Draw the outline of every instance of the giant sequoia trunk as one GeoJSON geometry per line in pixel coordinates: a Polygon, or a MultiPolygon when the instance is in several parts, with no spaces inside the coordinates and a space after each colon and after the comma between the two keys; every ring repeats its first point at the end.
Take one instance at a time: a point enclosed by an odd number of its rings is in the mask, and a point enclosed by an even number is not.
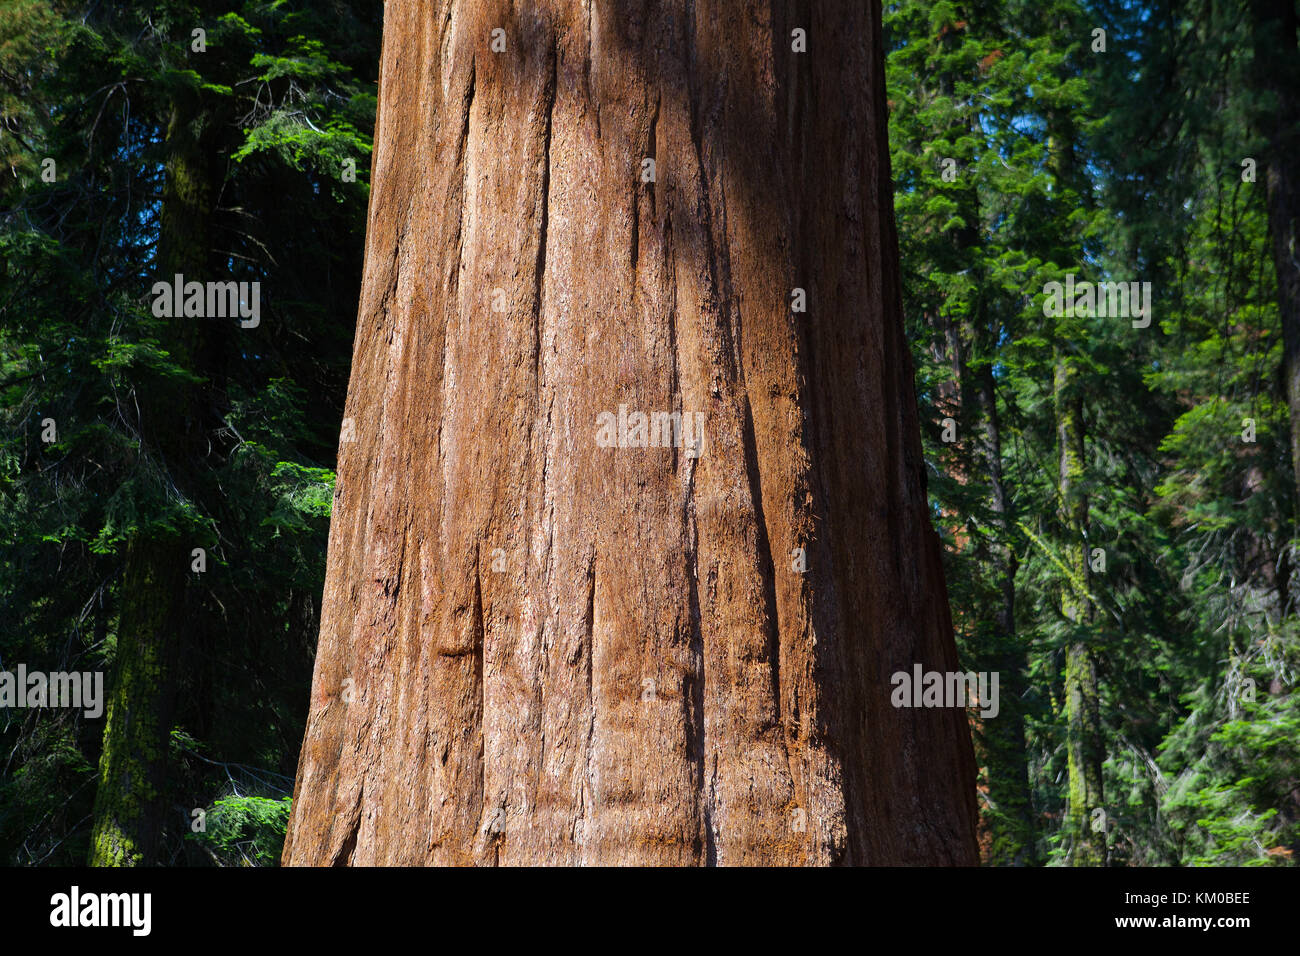
{"type": "Polygon", "coordinates": [[[387,7],[366,266],[342,445],[315,679],[283,860],[290,864],[975,863],[975,767],[962,708],[893,708],[891,674],[957,669],[937,540],[930,526],[908,349],[902,334],[892,216],[879,7],[859,2],[408,0],[387,7]],[[607,447],[600,424],[635,412],[703,413],[703,447],[607,447]],[[807,52],[794,52],[791,31],[806,30],[807,52]]]}

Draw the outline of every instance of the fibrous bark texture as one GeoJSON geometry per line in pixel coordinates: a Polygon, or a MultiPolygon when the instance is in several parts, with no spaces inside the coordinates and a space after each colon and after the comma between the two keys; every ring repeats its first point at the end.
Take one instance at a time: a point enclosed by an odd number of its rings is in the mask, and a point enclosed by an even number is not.
{"type": "Polygon", "coordinates": [[[937,541],[929,523],[910,362],[902,332],[888,162],[879,5],[848,0],[784,3],[757,0],[404,0],[387,4],[365,275],[340,455],[318,658],[284,861],[291,864],[776,864],[975,863],[975,769],[963,710],[892,708],[892,672],[957,668],[937,541]],[[600,441],[600,419],[620,416],[702,413],[703,442],[600,441]]]}

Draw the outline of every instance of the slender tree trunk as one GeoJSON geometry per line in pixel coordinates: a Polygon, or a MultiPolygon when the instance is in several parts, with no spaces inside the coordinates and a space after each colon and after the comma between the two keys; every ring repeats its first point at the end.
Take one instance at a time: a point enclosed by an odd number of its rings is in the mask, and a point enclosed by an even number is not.
{"type": "MultiPolygon", "coordinates": [[[[976,723],[974,745],[989,807],[981,816],[980,842],[982,862],[991,865],[1026,865],[1036,861],[1036,830],[1032,811],[1022,705],[1027,661],[1015,642],[1015,555],[1006,542],[1010,540],[1008,497],[1001,464],[1001,438],[992,365],[988,359],[994,352],[997,331],[989,328],[985,306],[976,302],[974,322],[942,320],[948,354],[953,368],[953,381],[939,386],[945,409],[960,423],[959,436],[978,435],[970,444],[958,443],[957,458],[970,464],[970,473],[983,471],[989,484],[990,508],[996,517],[996,538],[991,541],[991,570],[997,581],[998,603],[973,609],[975,669],[996,672],[1000,675],[999,715],[976,723]],[[977,372],[971,368],[972,356],[981,363],[977,372]]],[[[978,243],[978,228],[968,227],[954,231],[954,244],[963,253],[978,243]]],[[[979,222],[978,197],[971,196],[971,221],[979,222]]],[[[959,526],[954,539],[961,541],[964,533],[959,526]]],[[[964,483],[971,477],[964,473],[958,477],[964,483]]]]}
{"type": "Polygon", "coordinates": [[[871,3],[524,2],[411,0],[387,7],[365,275],[344,429],[312,698],[284,855],[286,864],[672,864],[975,863],[975,768],[963,708],[893,708],[893,672],[957,667],[936,536],[929,524],[911,369],[901,323],[887,144],[879,4],[871,3]],[[702,454],[685,447],[604,447],[599,424],[633,412],[703,413],[702,454]],[[794,29],[806,30],[807,53],[792,52],[794,29]]]}
{"type": "Polygon", "coordinates": [[[135,539],[128,545],[113,687],[107,703],[89,863],[94,866],[135,866],[156,863],[161,825],[167,806],[165,785],[177,658],[176,635],[184,623],[174,596],[185,592],[185,548],[177,538],[135,539]]]}
{"type": "MultiPolygon", "coordinates": [[[[974,610],[976,669],[999,672],[1001,692],[998,717],[976,722],[974,740],[977,762],[981,770],[988,808],[982,813],[979,836],[982,862],[991,865],[1022,865],[1036,861],[1036,839],[1032,811],[1021,699],[1024,689],[1025,655],[1015,648],[1015,557],[1009,545],[1008,500],[1001,464],[1001,441],[991,358],[997,351],[997,329],[991,328],[986,304],[978,291],[968,320],[944,318],[942,323],[954,380],[938,387],[944,408],[960,422],[958,458],[970,462],[970,473],[959,477],[963,483],[980,470],[987,476],[991,509],[997,517],[997,538],[991,542],[993,572],[998,582],[999,602],[991,608],[984,605],[974,610]],[[966,445],[965,438],[976,434],[980,436],[966,445]]],[[[978,257],[971,258],[980,243],[982,215],[977,183],[969,179],[961,195],[966,224],[950,233],[959,257],[974,270],[977,290],[985,287],[978,257]]],[[[937,84],[942,97],[953,98],[957,88],[951,71],[940,71],[937,84]]],[[[978,139],[983,136],[975,110],[955,132],[978,139]]],[[[954,53],[963,39],[955,28],[944,33],[939,42],[948,53],[954,53]]]]}
{"type": "MultiPolygon", "coordinates": [[[[1069,800],[1064,830],[1068,839],[1070,864],[1082,867],[1106,865],[1106,826],[1094,826],[1093,811],[1104,810],[1103,780],[1104,744],[1101,733],[1099,684],[1089,628],[1092,622],[1086,553],[1089,507],[1083,483],[1085,454],[1085,415],[1077,361],[1071,353],[1073,337],[1083,334],[1079,325],[1056,329],[1058,341],[1053,370],[1053,395],[1058,444],[1058,488],[1065,545],[1066,580],[1062,582],[1061,611],[1073,631],[1065,649],[1065,706],[1069,800]]],[[[1049,150],[1057,184],[1063,192],[1073,190],[1087,207],[1091,202],[1076,156],[1077,131],[1073,115],[1065,111],[1051,115],[1049,150]]],[[[1079,246],[1072,235],[1062,238],[1062,257],[1077,254],[1079,246]]],[[[1067,36],[1074,27],[1068,16],[1058,19],[1058,31],[1067,36]]]]}
{"type": "Polygon", "coordinates": [[[991,507],[997,521],[999,538],[993,545],[993,562],[998,581],[999,600],[994,613],[995,644],[990,655],[1002,681],[998,718],[983,724],[983,761],[988,767],[990,797],[996,804],[989,851],[983,861],[992,865],[1033,865],[1037,863],[1037,830],[1033,812],[1026,746],[1023,697],[1026,687],[1026,659],[1016,640],[1015,613],[1017,560],[1008,542],[1012,540],[1010,504],[1002,467],[1001,431],[992,365],[987,362],[975,377],[982,424],[982,455],[990,483],[991,507]]]}
{"type": "Polygon", "coordinates": [[[1084,635],[1093,618],[1087,594],[1088,565],[1084,557],[1089,504],[1080,487],[1083,474],[1084,436],[1082,397],[1078,394],[1077,371],[1071,359],[1061,354],[1057,359],[1054,385],[1060,454],[1059,469],[1060,496],[1065,515],[1067,546],[1064,559],[1070,576],[1062,585],[1062,614],[1076,631],[1066,647],[1065,700],[1066,710],[1069,799],[1067,829],[1071,842],[1070,861],[1075,866],[1103,866],[1106,861],[1106,826],[1093,827],[1092,811],[1104,808],[1102,766],[1104,754],[1101,738],[1099,691],[1093,650],[1084,635]]]}
{"type": "MultiPolygon", "coordinates": [[[[191,546],[173,531],[144,526],[134,533],[127,544],[113,684],[107,708],[89,860],[93,866],[130,866],[155,863],[166,805],[166,773],[181,640],[186,627],[184,601],[191,546]]],[[[201,118],[192,103],[177,102],[167,131],[168,157],[160,221],[158,279],[170,282],[176,272],[200,280],[206,271],[214,195],[211,146],[201,141],[201,118]]],[[[134,397],[140,413],[142,467],[155,470],[162,486],[183,485],[199,451],[200,431],[194,386],[162,382],[134,397]]],[[[170,336],[165,345],[173,360],[183,367],[194,368],[204,334],[198,320],[178,318],[169,325],[170,336]]]]}
{"type": "MultiPolygon", "coordinates": [[[[969,344],[957,350],[964,433],[979,434],[973,443],[973,464],[987,476],[991,509],[997,522],[996,537],[991,543],[992,570],[996,578],[999,597],[992,609],[980,608],[977,629],[982,636],[977,668],[1000,673],[999,711],[997,717],[981,721],[975,739],[977,761],[984,770],[990,809],[983,817],[982,862],[991,865],[1025,865],[1037,862],[1036,841],[1024,731],[1023,703],[1026,663],[1024,651],[1017,647],[1015,627],[1015,589],[1016,559],[1010,543],[1009,502],[1002,467],[1001,437],[992,360],[997,353],[998,330],[981,292],[976,293],[971,323],[964,323],[957,338],[969,344]],[[972,357],[979,367],[972,370],[972,357]]],[[[969,188],[970,213],[967,226],[955,231],[954,239],[960,250],[971,251],[979,245],[982,214],[978,190],[973,181],[969,188]]],[[[983,289],[988,281],[978,260],[973,265],[977,289],[983,289]]],[[[966,132],[977,139],[983,134],[973,112],[966,132]]]]}
{"type": "Polygon", "coordinates": [[[1283,335],[1285,396],[1290,414],[1291,449],[1296,488],[1300,492],[1300,44],[1297,37],[1297,15],[1294,0],[1252,0],[1256,86],[1263,95],[1264,134],[1269,142],[1262,165],[1265,170],[1268,218],[1278,285],[1278,296],[1283,335]]]}

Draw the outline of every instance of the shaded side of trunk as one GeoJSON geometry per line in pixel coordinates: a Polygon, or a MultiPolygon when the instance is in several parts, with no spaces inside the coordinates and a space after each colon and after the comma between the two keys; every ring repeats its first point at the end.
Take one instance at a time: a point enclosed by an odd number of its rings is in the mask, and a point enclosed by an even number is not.
{"type": "Polygon", "coordinates": [[[286,864],[632,864],[975,863],[974,759],[962,708],[893,708],[892,673],[957,668],[936,537],[929,523],[910,362],[902,331],[887,152],[879,6],[846,2],[779,8],[738,2],[450,3],[416,0],[387,7],[366,266],[339,466],[316,673],[284,857],[286,864]],[[610,448],[598,429],[635,413],[703,414],[703,453],[692,453],[689,434],[652,444],[630,426],[610,448]],[[804,29],[816,56],[791,51],[793,29],[804,29]]]}
{"type": "MultiPolygon", "coordinates": [[[[166,771],[181,639],[185,629],[185,593],[191,545],[173,532],[145,526],[133,534],[127,544],[113,684],[108,704],[95,805],[89,863],[94,866],[129,866],[155,863],[166,804],[166,771]]],[[[215,190],[210,147],[201,141],[201,117],[193,104],[177,103],[167,131],[168,157],[161,211],[157,279],[170,282],[177,272],[188,280],[205,280],[215,190]]],[[[140,416],[142,466],[155,474],[162,494],[171,495],[176,486],[184,488],[201,438],[195,388],[186,382],[159,382],[135,397],[140,416]]],[[[198,318],[173,318],[163,345],[180,367],[191,368],[205,335],[198,318]]]]}

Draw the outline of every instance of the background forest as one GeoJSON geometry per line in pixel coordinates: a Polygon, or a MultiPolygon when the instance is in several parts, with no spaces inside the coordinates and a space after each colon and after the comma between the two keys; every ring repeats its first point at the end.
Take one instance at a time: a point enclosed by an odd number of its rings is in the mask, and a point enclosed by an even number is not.
{"type": "MultiPolygon", "coordinates": [[[[981,854],[988,865],[1291,865],[1300,846],[1300,639],[1293,587],[1300,450],[1300,255],[1292,244],[1300,185],[1300,61],[1294,0],[980,0],[961,2],[886,2],[891,149],[908,338],[912,344],[935,523],[944,539],[948,585],[964,668],[1001,674],[999,716],[971,721],[981,773],[981,854]],[[1151,320],[1048,313],[1046,286],[1075,280],[1150,282],[1151,320]]],[[[110,692],[101,718],[72,709],[0,708],[0,860],[13,866],[106,863],[273,865],[279,857],[308,700],[338,443],[358,297],[383,3],[378,0],[253,0],[249,2],[0,0],[0,666],[0,670],[104,671],[110,692]],[[180,322],[153,314],[151,288],[176,273],[261,283],[260,323],[180,322]],[[105,820],[159,820],[150,841],[123,840],[105,820]],[[170,753],[148,752],[140,726],[169,727],[170,753]]]]}

